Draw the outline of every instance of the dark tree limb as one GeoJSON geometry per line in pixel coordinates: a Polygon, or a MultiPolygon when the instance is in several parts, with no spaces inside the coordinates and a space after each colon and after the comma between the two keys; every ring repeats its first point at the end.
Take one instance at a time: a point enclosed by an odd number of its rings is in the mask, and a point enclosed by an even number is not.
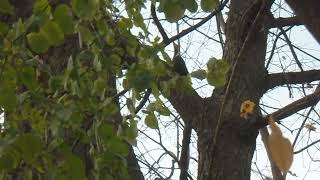
{"type": "Polygon", "coordinates": [[[180,160],[179,158],[180,164],[180,180],[187,180],[188,176],[189,163],[190,157],[190,149],[189,147],[191,135],[192,129],[189,125],[186,125],[183,132],[182,148],[181,153],[180,160]]]}
{"type": "Polygon", "coordinates": [[[278,18],[274,18],[270,21],[269,28],[273,28],[289,26],[294,26],[303,25],[302,21],[296,16],[293,17],[283,18],[282,17],[278,18]]]}
{"type": "Polygon", "coordinates": [[[258,129],[262,128],[268,125],[268,120],[271,115],[277,122],[280,122],[280,120],[290,116],[299,111],[309,107],[314,106],[319,102],[320,98],[320,84],[319,84],[316,89],[313,93],[306,96],[293,102],[282,108],[270,114],[265,117],[258,116],[256,119],[255,123],[255,127],[258,129]]]}
{"type": "Polygon", "coordinates": [[[140,169],[140,167],[138,163],[138,161],[135,154],[133,149],[132,146],[129,146],[129,153],[127,158],[128,168],[128,172],[130,176],[131,179],[138,180],[144,180],[144,177],[140,169]]]}
{"type": "Polygon", "coordinates": [[[297,154],[307,149],[315,144],[320,142],[320,138],[319,140],[317,140],[311,143],[297,151],[294,152],[294,154],[297,154]]]}
{"type": "MultiPolygon", "coordinates": [[[[183,30],[178,34],[174,36],[169,39],[169,43],[174,42],[176,40],[181,38],[191,32],[198,28],[204,24],[208,21],[213,17],[223,10],[226,5],[229,1],[230,0],[226,0],[220,4],[216,10],[212,12],[212,13],[196,24],[195,25],[188,28],[184,30],[183,30]]],[[[167,43],[166,45],[168,45],[167,43]]]]}
{"type": "Polygon", "coordinates": [[[186,29],[181,31],[181,32],[170,38],[168,38],[167,33],[166,35],[165,31],[156,15],[156,12],[154,4],[151,4],[151,15],[161,35],[163,39],[163,42],[166,46],[175,41],[181,38],[191,32],[195,30],[204,24],[208,21],[213,17],[223,10],[223,9],[229,1],[230,0],[225,0],[222,4],[218,6],[218,8],[209,15],[196,24],[186,29]]]}
{"type": "Polygon", "coordinates": [[[295,113],[299,111],[308,107],[316,105],[319,102],[320,98],[320,94],[319,87],[315,92],[300,99],[286,106],[271,114],[275,119],[280,120],[290,116],[295,113]]]}
{"type": "MultiPolygon", "coordinates": [[[[175,89],[170,92],[170,97],[169,95],[168,99],[176,110],[177,110],[183,120],[184,120],[185,124],[190,124],[191,126],[196,124],[193,119],[194,115],[190,112],[201,112],[201,109],[199,108],[202,103],[202,99],[197,93],[194,89],[191,90],[186,93],[183,92],[184,90],[175,89]]],[[[155,6],[151,3],[151,14],[154,21],[163,39],[163,44],[168,45],[174,41],[182,37],[180,34],[184,32],[185,30],[173,37],[177,37],[179,38],[171,38],[169,39],[156,14],[155,6]]],[[[173,71],[182,76],[189,74],[184,61],[180,54],[180,50],[178,46],[174,45],[175,52],[173,60],[174,64],[173,71]]],[[[189,28],[187,29],[197,29],[193,26],[189,28]]],[[[222,6],[220,7],[222,8],[226,5],[222,6]]],[[[227,0],[226,1],[225,3],[229,1],[227,0]]]]}
{"type": "Polygon", "coordinates": [[[296,63],[301,71],[304,71],[302,67],[302,65],[298,58],[296,54],[293,46],[290,39],[282,27],[279,27],[279,28],[283,35],[288,45],[291,52],[296,63]]]}
{"type": "Polygon", "coordinates": [[[320,80],[320,70],[308,70],[310,71],[297,72],[293,72],[279,73],[269,74],[267,78],[267,86],[266,90],[271,89],[275,87],[287,84],[296,84],[309,83],[313,81],[320,80]]]}
{"type": "Polygon", "coordinates": [[[169,45],[171,43],[165,31],[158,18],[156,14],[155,6],[152,2],[151,4],[151,14],[152,18],[160,33],[163,39],[163,43],[166,45],[169,45]]]}
{"type": "Polygon", "coordinates": [[[265,128],[260,129],[260,132],[259,130],[261,137],[261,138],[266,150],[268,158],[270,162],[272,172],[273,180],[283,180],[285,179],[282,175],[281,171],[273,161],[271,157],[271,153],[269,148],[268,145],[269,132],[267,128],[268,127],[263,127],[265,128]]]}
{"type": "Polygon", "coordinates": [[[305,1],[297,0],[285,0],[294,11],[301,20],[306,26],[307,28],[315,38],[319,43],[320,41],[320,10],[319,1],[317,0],[303,0],[305,1]]]}

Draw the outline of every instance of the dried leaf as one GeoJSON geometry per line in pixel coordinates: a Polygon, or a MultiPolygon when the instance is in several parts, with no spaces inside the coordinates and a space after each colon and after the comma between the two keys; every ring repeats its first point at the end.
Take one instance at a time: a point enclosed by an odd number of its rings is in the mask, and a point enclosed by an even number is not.
{"type": "Polygon", "coordinates": [[[252,116],[255,107],[255,103],[249,100],[244,101],[241,105],[240,112],[240,117],[246,119],[248,119],[251,114],[252,116]]]}
{"type": "Polygon", "coordinates": [[[271,153],[271,157],[280,170],[284,172],[288,172],[288,171],[291,166],[293,159],[293,150],[290,140],[282,136],[282,133],[280,129],[275,123],[272,117],[269,120],[269,124],[271,128],[272,131],[269,137],[268,142],[269,149],[271,153]]]}

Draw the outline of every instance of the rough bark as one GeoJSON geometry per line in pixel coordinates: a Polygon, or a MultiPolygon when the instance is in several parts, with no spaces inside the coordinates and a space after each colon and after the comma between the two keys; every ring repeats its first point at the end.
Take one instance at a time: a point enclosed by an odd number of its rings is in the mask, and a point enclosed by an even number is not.
{"type": "MultiPolygon", "coordinates": [[[[266,73],[264,66],[267,34],[264,30],[264,26],[267,18],[269,4],[263,4],[262,1],[247,0],[245,1],[232,1],[230,5],[229,17],[227,22],[226,39],[224,59],[228,61],[232,66],[233,71],[233,77],[229,89],[228,95],[226,95],[226,88],[216,88],[211,98],[203,99],[199,100],[197,93],[184,94],[173,93],[169,99],[186,123],[190,123],[196,131],[198,135],[198,148],[199,156],[198,179],[205,180],[220,180],[224,179],[233,180],[243,180],[250,179],[251,163],[252,158],[255,148],[255,140],[258,133],[258,129],[250,125],[249,120],[240,119],[239,112],[241,102],[248,99],[257,103],[262,96],[264,91],[264,85],[266,73]],[[216,144],[212,144],[215,134],[214,130],[218,122],[222,102],[225,101],[225,107],[222,113],[222,121],[217,138],[216,144]],[[238,63],[237,68],[233,68],[238,63]],[[257,19],[255,24],[252,23],[257,19]]],[[[229,75],[229,81],[231,76],[229,75]]]]}

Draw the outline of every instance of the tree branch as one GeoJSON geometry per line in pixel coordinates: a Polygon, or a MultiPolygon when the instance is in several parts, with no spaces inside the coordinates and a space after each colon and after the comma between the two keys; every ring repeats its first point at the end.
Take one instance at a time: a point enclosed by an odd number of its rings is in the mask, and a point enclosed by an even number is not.
{"type": "Polygon", "coordinates": [[[294,11],[297,15],[302,21],[318,42],[319,44],[320,42],[320,23],[319,19],[320,15],[320,6],[318,5],[319,1],[317,0],[307,0],[303,1],[295,0],[285,0],[294,11]]]}
{"type": "Polygon", "coordinates": [[[302,98],[286,106],[271,114],[275,119],[280,120],[290,116],[295,113],[299,111],[308,107],[316,105],[319,102],[320,98],[320,91],[318,90],[313,93],[302,98]]]}
{"type": "Polygon", "coordinates": [[[269,74],[267,78],[267,86],[266,90],[271,89],[277,86],[288,84],[297,84],[308,83],[313,81],[320,80],[320,70],[311,70],[307,71],[299,72],[295,72],[277,73],[269,74]]]}
{"type": "Polygon", "coordinates": [[[320,138],[319,140],[317,140],[313,142],[310,144],[309,144],[306,146],[297,151],[294,152],[294,154],[297,154],[307,149],[315,144],[320,142],[320,138]]]}
{"type": "Polygon", "coordinates": [[[315,106],[319,101],[320,99],[320,84],[319,84],[316,89],[313,93],[306,96],[300,99],[295,101],[265,117],[258,116],[256,119],[255,123],[255,127],[258,129],[262,128],[268,125],[268,120],[270,116],[274,117],[277,121],[278,122],[282,119],[286,118],[303,109],[307,108],[311,106],[315,106]]]}
{"type": "Polygon", "coordinates": [[[273,18],[270,23],[269,26],[269,28],[273,28],[289,26],[294,26],[303,25],[302,21],[296,16],[293,17],[283,18],[282,17],[278,18],[273,18]]]}
{"type": "Polygon", "coordinates": [[[204,24],[208,21],[213,17],[223,10],[226,5],[229,1],[230,0],[226,0],[220,4],[216,10],[212,12],[212,13],[196,24],[195,25],[188,28],[184,30],[183,30],[178,34],[174,36],[169,39],[168,44],[164,42],[167,45],[176,40],[181,38],[189,33],[193,31],[204,24]]]}
{"type": "Polygon", "coordinates": [[[274,162],[271,157],[271,154],[268,143],[269,133],[267,127],[263,127],[265,128],[260,129],[260,132],[259,130],[261,137],[262,141],[265,147],[269,161],[271,166],[272,174],[274,180],[284,180],[284,176],[283,178],[281,171],[280,170],[274,162]]]}
{"type": "Polygon", "coordinates": [[[170,43],[169,39],[166,33],[159,20],[156,14],[156,12],[155,7],[153,3],[151,3],[151,14],[152,18],[160,33],[163,39],[163,43],[166,45],[169,45],[170,43]]]}
{"type": "Polygon", "coordinates": [[[191,135],[192,129],[189,125],[186,125],[183,132],[182,148],[181,153],[180,160],[179,158],[180,164],[180,180],[188,180],[188,172],[190,156],[190,149],[189,147],[191,135]]]}

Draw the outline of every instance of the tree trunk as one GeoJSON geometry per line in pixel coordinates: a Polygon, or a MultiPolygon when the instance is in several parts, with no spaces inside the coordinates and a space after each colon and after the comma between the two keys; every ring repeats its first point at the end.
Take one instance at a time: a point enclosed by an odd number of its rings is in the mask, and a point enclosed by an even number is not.
{"type": "Polygon", "coordinates": [[[226,42],[223,59],[227,60],[232,66],[232,72],[228,75],[229,88],[227,84],[223,89],[215,89],[211,99],[213,105],[208,105],[208,112],[201,121],[197,130],[199,139],[198,142],[199,160],[198,179],[203,180],[246,180],[250,179],[251,165],[252,157],[255,150],[255,141],[259,130],[252,125],[252,119],[241,119],[239,115],[240,107],[241,103],[246,100],[250,100],[258,104],[263,94],[264,90],[263,84],[265,80],[266,72],[264,66],[266,47],[267,33],[264,27],[267,17],[269,5],[261,2],[263,1],[247,0],[245,1],[231,1],[229,15],[227,22],[226,35],[226,42]],[[217,125],[219,130],[216,137],[217,141],[214,145],[215,129],[217,125]],[[221,108],[222,110],[221,125],[218,124],[221,108]]]}

